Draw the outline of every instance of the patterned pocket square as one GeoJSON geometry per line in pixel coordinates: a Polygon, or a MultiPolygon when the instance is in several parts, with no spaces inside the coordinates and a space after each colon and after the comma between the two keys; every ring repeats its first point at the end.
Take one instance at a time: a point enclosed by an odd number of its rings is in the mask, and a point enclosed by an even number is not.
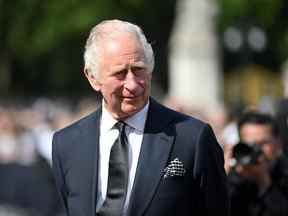
{"type": "Polygon", "coordinates": [[[176,176],[184,176],[186,171],[182,162],[177,158],[175,158],[172,162],[171,160],[169,164],[164,170],[164,178],[176,176]]]}

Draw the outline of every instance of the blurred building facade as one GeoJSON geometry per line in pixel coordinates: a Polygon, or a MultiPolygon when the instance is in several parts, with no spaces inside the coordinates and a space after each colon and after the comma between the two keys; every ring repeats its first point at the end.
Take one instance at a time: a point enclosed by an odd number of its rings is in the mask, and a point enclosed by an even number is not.
{"type": "Polygon", "coordinates": [[[196,1],[198,0],[179,0],[176,10],[176,16],[170,42],[169,73],[169,95],[174,98],[177,98],[196,107],[206,107],[208,105],[213,107],[223,102],[222,92],[221,88],[223,83],[222,74],[219,67],[219,55],[217,47],[216,34],[214,29],[215,27],[216,6],[214,1],[206,0],[196,1]]]}

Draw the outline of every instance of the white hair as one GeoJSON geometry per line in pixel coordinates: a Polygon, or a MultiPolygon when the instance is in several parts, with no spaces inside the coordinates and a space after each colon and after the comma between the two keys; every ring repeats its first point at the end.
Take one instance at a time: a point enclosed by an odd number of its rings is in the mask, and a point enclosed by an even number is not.
{"type": "Polygon", "coordinates": [[[141,44],[142,44],[146,62],[148,66],[148,71],[152,73],[154,68],[154,54],[151,45],[147,40],[143,32],[140,27],[134,24],[125,21],[117,20],[107,20],[100,23],[93,27],[87,40],[86,43],[84,55],[84,60],[85,64],[84,69],[90,73],[94,74],[96,78],[99,78],[99,68],[101,55],[100,48],[100,43],[103,42],[103,39],[112,38],[117,34],[117,35],[122,32],[134,34],[141,44]]]}

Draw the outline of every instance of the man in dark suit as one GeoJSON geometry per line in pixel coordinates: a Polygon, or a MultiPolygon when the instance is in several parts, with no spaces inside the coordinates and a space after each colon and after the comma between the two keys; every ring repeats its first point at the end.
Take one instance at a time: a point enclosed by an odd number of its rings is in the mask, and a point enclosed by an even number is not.
{"type": "Polygon", "coordinates": [[[87,41],[84,54],[85,62],[84,72],[93,89],[101,93],[103,97],[102,106],[95,112],[70,126],[55,133],[53,140],[53,165],[56,181],[68,216],[90,216],[94,215],[157,216],[213,215],[217,214],[223,216],[228,215],[228,199],[226,183],[226,175],[224,169],[223,153],[209,125],[198,120],[171,110],[159,104],[150,97],[150,86],[154,62],[153,50],[139,27],[127,22],[116,20],[109,20],[101,23],[93,28],[87,41]]]}

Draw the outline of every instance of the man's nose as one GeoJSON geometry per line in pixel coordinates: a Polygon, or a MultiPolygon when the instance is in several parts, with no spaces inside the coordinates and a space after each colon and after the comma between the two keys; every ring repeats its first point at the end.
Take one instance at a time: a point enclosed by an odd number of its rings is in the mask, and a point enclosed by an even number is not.
{"type": "Polygon", "coordinates": [[[124,87],[131,91],[136,90],[138,86],[137,79],[137,78],[132,71],[129,71],[126,76],[125,81],[124,87]]]}

